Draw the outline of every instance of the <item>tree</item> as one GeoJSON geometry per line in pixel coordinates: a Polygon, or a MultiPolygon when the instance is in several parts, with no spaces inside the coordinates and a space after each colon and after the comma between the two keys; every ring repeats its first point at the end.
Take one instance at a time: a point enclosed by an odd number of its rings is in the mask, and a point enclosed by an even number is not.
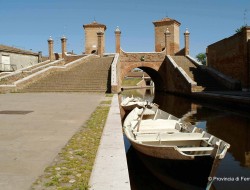
{"type": "Polygon", "coordinates": [[[236,29],[235,32],[238,33],[242,31],[242,29],[246,26],[241,26],[241,27],[236,29]]]}
{"type": "Polygon", "coordinates": [[[203,65],[206,65],[206,54],[204,53],[200,53],[197,55],[196,56],[197,61],[201,62],[203,65]]]}

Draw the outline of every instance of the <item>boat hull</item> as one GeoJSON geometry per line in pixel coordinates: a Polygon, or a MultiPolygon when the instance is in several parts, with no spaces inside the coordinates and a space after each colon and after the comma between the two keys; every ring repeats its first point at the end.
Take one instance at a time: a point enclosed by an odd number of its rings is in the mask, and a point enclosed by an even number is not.
{"type": "Polygon", "coordinates": [[[130,105],[122,105],[121,107],[126,111],[130,111],[134,109],[135,107],[140,108],[144,107],[138,104],[132,104],[130,105]]]}
{"type": "Polygon", "coordinates": [[[179,190],[203,190],[207,187],[209,182],[207,177],[210,177],[210,172],[213,165],[213,159],[209,156],[197,157],[192,160],[180,160],[166,159],[158,158],[146,155],[136,149],[136,152],[139,158],[152,174],[165,184],[179,190]]]}
{"type": "Polygon", "coordinates": [[[153,146],[146,146],[148,145],[138,143],[130,140],[131,145],[138,151],[145,154],[146,155],[157,158],[165,159],[182,160],[193,160],[196,158],[193,156],[188,156],[183,154],[178,151],[177,151],[175,147],[169,147],[163,146],[165,147],[153,146]]]}

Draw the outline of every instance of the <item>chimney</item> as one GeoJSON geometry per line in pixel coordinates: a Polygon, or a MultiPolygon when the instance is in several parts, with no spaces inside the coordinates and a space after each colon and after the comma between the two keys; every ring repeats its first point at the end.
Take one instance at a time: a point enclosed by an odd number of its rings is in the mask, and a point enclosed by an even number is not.
{"type": "Polygon", "coordinates": [[[116,53],[120,53],[120,38],[121,32],[118,26],[117,27],[115,31],[116,46],[116,53]]]}
{"type": "Polygon", "coordinates": [[[186,30],[184,34],[185,42],[185,56],[188,55],[189,55],[189,34],[190,34],[187,28],[186,29],[186,30]]]}
{"type": "Polygon", "coordinates": [[[49,55],[49,60],[52,60],[50,61],[54,60],[54,46],[53,48],[54,44],[54,41],[51,36],[50,36],[48,40],[49,55]]]}
{"type": "Polygon", "coordinates": [[[64,36],[63,35],[61,39],[62,51],[62,58],[65,58],[65,53],[67,52],[66,48],[66,44],[67,38],[64,36]]]}
{"type": "Polygon", "coordinates": [[[97,55],[101,55],[99,56],[102,57],[104,52],[103,53],[104,48],[103,45],[105,44],[102,43],[103,39],[104,31],[103,33],[100,29],[97,33],[98,40],[97,45],[97,55]]]}

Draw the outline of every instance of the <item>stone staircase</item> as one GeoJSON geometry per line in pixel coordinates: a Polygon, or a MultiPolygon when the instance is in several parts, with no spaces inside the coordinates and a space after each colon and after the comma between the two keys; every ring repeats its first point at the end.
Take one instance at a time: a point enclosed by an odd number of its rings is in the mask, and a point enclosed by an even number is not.
{"type": "Polygon", "coordinates": [[[197,85],[193,90],[197,92],[202,91],[224,91],[229,90],[229,89],[222,85],[207,72],[198,67],[191,61],[185,56],[171,56],[174,61],[175,61],[177,65],[183,69],[191,79],[197,83],[197,85]]]}
{"type": "Polygon", "coordinates": [[[110,56],[99,58],[101,57],[93,56],[85,60],[81,63],[74,66],[67,70],[63,71],[56,71],[41,79],[33,83],[21,90],[21,92],[106,92],[110,85],[110,73],[109,75],[110,67],[114,57],[110,56]]]}

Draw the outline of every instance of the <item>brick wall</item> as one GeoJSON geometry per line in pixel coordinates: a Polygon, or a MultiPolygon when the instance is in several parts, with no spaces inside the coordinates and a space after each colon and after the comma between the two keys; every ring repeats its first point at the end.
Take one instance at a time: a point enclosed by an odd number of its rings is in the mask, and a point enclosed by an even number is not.
{"type": "Polygon", "coordinates": [[[145,52],[131,53],[121,51],[120,57],[120,61],[123,62],[135,62],[142,61],[142,58],[144,58],[144,62],[154,62],[161,61],[162,63],[163,59],[164,61],[165,55],[164,53],[149,53],[145,52]]]}
{"type": "Polygon", "coordinates": [[[250,39],[250,27],[245,27],[243,31],[232,36],[224,39],[208,46],[207,51],[208,55],[207,56],[208,66],[213,68],[224,74],[233,78],[234,79],[241,81],[242,87],[244,88],[248,88],[250,87],[249,82],[249,58],[248,60],[249,54],[248,39],[250,39]]]}
{"type": "Polygon", "coordinates": [[[185,78],[178,69],[174,67],[174,66],[167,57],[164,62],[165,66],[165,76],[164,80],[166,81],[166,91],[176,93],[181,93],[187,94],[191,93],[192,87],[191,85],[185,78]]]}

